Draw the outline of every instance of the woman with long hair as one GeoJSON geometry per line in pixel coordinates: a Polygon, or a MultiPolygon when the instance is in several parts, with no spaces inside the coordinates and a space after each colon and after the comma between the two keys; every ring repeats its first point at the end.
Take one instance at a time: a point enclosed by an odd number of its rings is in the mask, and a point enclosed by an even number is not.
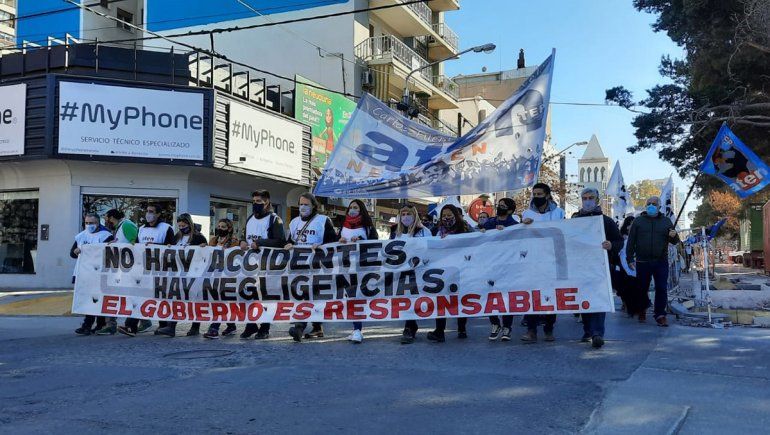
{"type": "MultiPolygon", "coordinates": [[[[200,245],[227,249],[235,247],[239,247],[240,239],[234,236],[234,229],[233,222],[229,219],[223,218],[218,221],[214,232],[214,236],[210,239],[208,244],[204,244],[200,245]]],[[[216,339],[220,337],[219,330],[221,323],[212,323],[203,337],[209,339],[216,339]]],[[[200,323],[196,322],[192,326],[187,335],[190,336],[199,334],[200,323]]],[[[227,323],[226,331],[235,332],[236,328],[235,323],[227,323]]]]}
{"type": "MultiPolygon", "coordinates": [[[[404,239],[414,237],[432,237],[431,231],[423,225],[418,212],[416,208],[410,204],[400,209],[395,231],[391,235],[391,239],[404,239]]],[[[410,344],[414,342],[418,328],[417,320],[406,320],[405,327],[401,339],[401,344],[410,344]]]]}
{"type": "MultiPolygon", "coordinates": [[[[461,210],[454,205],[448,204],[441,208],[439,226],[437,235],[442,238],[453,235],[467,233],[472,231],[463,218],[461,210]]],[[[436,329],[428,333],[427,340],[438,342],[444,342],[445,338],[446,318],[436,318],[436,329]]],[[[466,331],[467,318],[461,317],[457,317],[458,334],[458,338],[463,339],[467,338],[467,329],[466,331]]]]}
{"type": "MultiPolygon", "coordinates": [[[[365,205],[360,199],[354,199],[350,203],[346,211],[339,234],[339,243],[355,243],[364,240],[377,240],[379,236],[371,218],[365,205]]],[[[359,344],[363,341],[362,328],[362,322],[353,322],[353,332],[346,338],[353,343],[359,344]]]]}

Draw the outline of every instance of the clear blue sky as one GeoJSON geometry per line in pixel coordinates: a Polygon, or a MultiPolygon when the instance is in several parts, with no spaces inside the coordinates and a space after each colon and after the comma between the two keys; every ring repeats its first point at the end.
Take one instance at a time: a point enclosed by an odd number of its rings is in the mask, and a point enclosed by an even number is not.
{"type": "MultiPolygon", "coordinates": [[[[655,16],[636,11],[629,0],[462,0],[460,10],[446,14],[448,24],[459,34],[462,48],[488,42],[496,43],[498,49],[491,55],[471,54],[446,64],[448,75],[479,73],[484,65],[491,71],[515,68],[519,49],[525,49],[527,66],[539,64],[556,48],[556,60],[552,94],[552,102],[603,103],[606,89],[621,84],[633,92],[636,100],[646,96],[645,90],[664,81],[658,71],[659,60],[664,53],[680,58],[684,52],[664,34],[653,32],[650,26],[655,16]]],[[[636,142],[631,122],[634,114],[619,108],[552,105],[552,133],[557,150],[579,141],[587,140],[595,133],[612,164],[619,159],[627,185],[645,178],[664,178],[673,172],[675,184],[682,193],[689,189],[689,182],[677,177],[673,167],[659,159],[657,152],[650,150],[632,155],[625,150],[636,142]]],[[[568,171],[575,175],[579,157],[585,149],[575,147],[576,151],[569,160],[568,171]]],[[[692,197],[686,209],[692,210],[697,202],[692,197]]]]}

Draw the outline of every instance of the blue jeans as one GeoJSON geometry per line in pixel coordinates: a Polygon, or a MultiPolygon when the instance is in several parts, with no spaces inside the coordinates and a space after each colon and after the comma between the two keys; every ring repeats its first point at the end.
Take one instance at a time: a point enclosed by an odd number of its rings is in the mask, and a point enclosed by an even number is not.
{"type": "Polygon", "coordinates": [[[666,315],[669,268],[668,267],[668,261],[665,259],[656,261],[644,262],[637,261],[636,265],[637,273],[637,278],[642,291],[648,292],[651,280],[654,280],[655,291],[654,306],[654,312],[655,318],[666,315]]]}
{"type": "Polygon", "coordinates": [[[353,322],[353,330],[362,330],[362,322],[353,322]]]}
{"type": "Polygon", "coordinates": [[[591,337],[596,336],[604,336],[605,332],[605,321],[606,313],[603,312],[599,313],[582,313],[582,320],[584,332],[587,336],[591,337]]]}

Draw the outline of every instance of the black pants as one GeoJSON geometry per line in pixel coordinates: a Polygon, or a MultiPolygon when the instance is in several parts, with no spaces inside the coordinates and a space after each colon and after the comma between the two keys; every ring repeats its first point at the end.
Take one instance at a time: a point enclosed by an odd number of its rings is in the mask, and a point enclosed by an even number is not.
{"type": "MultiPolygon", "coordinates": [[[[212,323],[209,327],[210,330],[214,330],[219,331],[219,329],[221,325],[221,323],[212,323]]],[[[236,324],[234,323],[228,323],[226,324],[227,328],[236,328],[236,324]]],[[[246,327],[248,330],[248,327],[253,324],[247,324],[246,327]]]]}
{"type": "Polygon", "coordinates": [[[552,333],[554,329],[554,325],[556,320],[556,314],[550,314],[548,315],[524,315],[524,321],[529,331],[536,331],[538,325],[542,320],[545,324],[543,328],[545,333],[552,333]]]}
{"type": "Polygon", "coordinates": [[[419,328],[416,320],[409,320],[405,322],[405,331],[409,331],[413,337],[417,332],[419,328]]]}
{"type": "Polygon", "coordinates": [[[91,329],[95,321],[96,325],[95,329],[99,330],[105,327],[106,323],[106,318],[102,316],[98,316],[86,315],[83,322],[83,327],[86,328],[91,329]]]}
{"type": "MultiPolygon", "coordinates": [[[[138,329],[139,322],[143,320],[140,319],[132,318],[127,318],[125,322],[125,327],[136,330],[137,329],[138,329]]],[[[167,322],[159,322],[160,326],[161,327],[165,326],[167,322]]]]}
{"type": "MultiPolygon", "coordinates": [[[[312,322],[312,326],[313,330],[320,330],[322,327],[323,322],[312,322]]],[[[295,323],[295,327],[299,327],[303,332],[307,325],[307,322],[297,322],[299,323],[295,323]]],[[[268,332],[269,330],[269,324],[267,324],[268,326],[268,332]]]]}
{"type": "MultiPolygon", "coordinates": [[[[447,318],[436,318],[436,330],[441,332],[445,331],[447,322],[447,318]]],[[[458,332],[465,332],[468,318],[457,318],[457,328],[458,332]]]]}
{"type": "MultiPolygon", "coordinates": [[[[513,324],[514,316],[512,315],[503,315],[502,318],[502,325],[503,327],[511,329],[513,324]]],[[[491,324],[494,325],[500,326],[500,318],[497,316],[490,316],[489,319],[491,324]]]]}

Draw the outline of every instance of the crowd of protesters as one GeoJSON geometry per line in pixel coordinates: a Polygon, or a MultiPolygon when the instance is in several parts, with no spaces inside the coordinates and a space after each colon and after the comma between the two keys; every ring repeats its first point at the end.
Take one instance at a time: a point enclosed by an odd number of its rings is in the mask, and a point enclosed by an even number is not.
{"type": "MultiPolygon", "coordinates": [[[[85,229],[76,236],[70,255],[77,260],[83,245],[98,243],[129,243],[250,249],[271,248],[317,247],[331,243],[354,243],[381,238],[363,201],[352,199],[338,227],[324,214],[317,199],[310,193],[301,194],[297,203],[299,215],[289,222],[287,234],[282,220],[274,211],[268,190],[258,190],[252,193],[252,210],[242,234],[235,234],[232,220],[219,219],[210,240],[203,236],[188,213],[179,214],[174,225],[161,221],[162,209],[151,203],[144,210],[144,224],[138,227],[118,209],[109,210],[103,218],[95,214],[85,215],[85,229]]],[[[627,217],[620,227],[601,211],[599,190],[587,188],[581,192],[581,209],[570,218],[603,216],[605,238],[600,247],[607,251],[613,286],[629,316],[636,316],[640,322],[646,322],[648,309],[652,304],[654,319],[659,326],[667,326],[666,313],[668,274],[668,245],[678,243],[678,237],[670,220],[659,211],[659,198],[653,196],[647,200],[645,209],[638,217],[627,217]],[[649,300],[648,289],[653,280],[655,290],[654,305],[649,300]]],[[[444,238],[471,232],[501,231],[512,226],[566,219],[565,212],[555,203],[548,184],[538,183],[533,186],[530,206],[517,217],[515,201],[510,198],[499,198],[492,213],[480,212],[475,228],[468,224],[461,208],[447,204],[438,211],[438,219],[420,215],[416,207],[409,204],[401,208],[389,235],[391,239],[418,237],[444,238]]],[[[83,335],[111,335],[117,333],[132,336],[152,328],[151,321],[129,318],[119,327],[115,318],[87,316],[75,333],[83,335]]],[[[544,342],[555,342],[554,329],[556,314],[541,315],[524,315],[521,323],[526,329],[520,339],[524,343],[537,343],[538,328],[542,327],[544,342]]],[[[605,313],[585,313],[580,316],[583,327],[582,341],[589,342],[597,349],[604,345],[605,313]]],[[[510,341],[514,325],[514,315],[490,316],[490,341],[510,341]]],[[[313,322],[307,331],[308,323],[300,322],[290,326],[289,335],[297,342],[324,337],[323,323],[313,322]]],[[[267,339],[270,335],[270,323],[248,323],[240,334],[241,338],[267,339]]],[[[230,322],[220,333],[220,323],[211,323],[202,337],[212,339],[237,334],[237,326],[230,322]]],[[[437,318],[434,329],[425,336],[431,342],[445,342],[447,318],[437,318]]],[[[418,323],[409,319],[404,326],[401,343],[410,344],[417,339],[418,323]]],[[[160,322],[154,334],[172,337],[176,336],[176,322],[160,322]]],[[[363,323],[354,321],[348,340],[356,344],[363,341],[363,323]]],[[[467,318],[457,317],[457,339],[468,339],[467,318]]],[[[200,334],[200,323],[195,322],[185,335],[194,337],[200,334]]]]}

